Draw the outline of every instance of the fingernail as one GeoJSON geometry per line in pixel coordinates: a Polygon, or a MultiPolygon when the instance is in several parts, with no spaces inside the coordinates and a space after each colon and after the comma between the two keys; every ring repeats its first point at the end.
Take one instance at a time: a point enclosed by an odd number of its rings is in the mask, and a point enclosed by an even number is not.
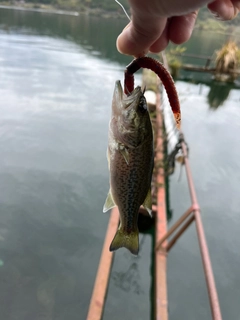
{"type": "MultiPolygon", "coordinates": [[[[239,8],[238,7],[234,7],[234,15],[232,19],[233,19],[237,16],[239,12],[239,8]]],[[[240,8],[240,4],[239,2],[239,6],[240,8]]]]}
{"type": "Polygon", "coordinates": [[[223,22],[224,18],[223,20],[222,17],[216,12],[209,9],[208,9],[214,17],[215,18],[218,20],[222,20],[223,22]]]}

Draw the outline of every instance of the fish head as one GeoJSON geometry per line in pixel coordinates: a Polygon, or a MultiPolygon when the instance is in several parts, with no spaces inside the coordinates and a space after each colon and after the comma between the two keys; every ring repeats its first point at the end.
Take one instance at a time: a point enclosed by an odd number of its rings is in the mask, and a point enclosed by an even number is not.
{"type": "Polygon", "coordinates": [[[137,136],[138,144],[144,137],[148,132],[146,131],[152,130],[151,127],[149,115],[147,107],[147,103],[143,93],[139,86],[134,89],[130,94],[126,95],[123,91],[123,89],[120,81],[116,81],[113,98],[112,109],[112,116],[115,120],[117,126],[118,134],[118,138],[121,134],[122,136],[131,135],[134,140],[134,135],[137,136]]]}

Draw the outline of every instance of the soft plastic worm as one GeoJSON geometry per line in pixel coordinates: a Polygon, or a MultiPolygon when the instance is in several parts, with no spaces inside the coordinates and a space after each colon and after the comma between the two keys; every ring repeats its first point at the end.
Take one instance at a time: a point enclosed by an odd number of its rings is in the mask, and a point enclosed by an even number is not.
{"type": "Polygon", "coordinates": [[[148,57],[141,57],[135,59],[127,66],[125,71],[124,88],[125,93],[127,94],[131,93],[134,89],[134,78],[133,74],[141,68],[146,68],[151,70],[158,75],[164,86],[166,90],[171,108],[175,119],[177,128],[180,129],[181,123],[181,114],[180,105],[179,101],[178,96],[174,82],[170,74],[164,66],[158,61],[152,58],[148,57]]]}

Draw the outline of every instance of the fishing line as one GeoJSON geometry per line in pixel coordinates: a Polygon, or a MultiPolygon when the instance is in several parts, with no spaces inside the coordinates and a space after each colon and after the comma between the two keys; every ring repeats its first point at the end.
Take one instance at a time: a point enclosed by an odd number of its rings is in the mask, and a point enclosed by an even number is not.
{"type": "MultiPolygon", "coordinates": [[[[145,241],[145,235],[144,233],[140,241],[139,246],[139,250],[137,258],[139,259],[141,257],[140,254],[142,250],[143,244],[145,241]]],[[[134,258],[136,259],[136,257],[131,257],[134,258]]]]}
{"type": "Polygon", "coordinates": [[[178,180],[178,182],[180,182],[182,175],[182,170],[184,163],[183,163],[181,164],[180,165],[180,170],[178,180]]]}
{"type": "Polygon", "coordinates": [[[125,14],[129,20],[130,22],[131,20],[131,19],[128,14],[126,10],[122,4],[117,0],[114,1],[122,8],[122,9],[125,14]]]}

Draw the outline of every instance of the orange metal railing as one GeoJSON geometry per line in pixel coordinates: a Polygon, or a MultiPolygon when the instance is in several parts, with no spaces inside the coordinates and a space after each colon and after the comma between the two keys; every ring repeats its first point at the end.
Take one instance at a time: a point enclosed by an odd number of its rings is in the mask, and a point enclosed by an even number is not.
{"type": "Polygon", "coordinates": [[[109,245],[113,238],[117,230],[119,222],[119,215],[117,207],[112,209],[110,217],[107,230],[100,260],[96,277],[92,295],[90,302],[87,318],[87,320],[101,320],[102,318],[106,297],[107,290],[110,276],[113,259],[114,254],[109,251],[109,245]]]}
{"type": "Polygon", "coordinates": [[[169,251],[179,238],[190,225],[195,220],[197,234],[201,253],[205,276],[209,297],[210,304],[212,315],[212,320],[222,320],[221,312],[215,282],[208,249],[204,231],[201,217],[200,208],[198,203],[194,185],[191,172],[189,163],[186,142],[185,144],[183,133],[180,133],[179,138],[179,142],[181,143],[182,151],[184,157],[184,161],[188,183],[188,185],[192,203],[190,207],[178,220],[159,241],[156,247],[156,251],[160,251],[163,246],[163,250],[169,251]],[[164,244],[167,239],[174,234],[175,234],[168,243],[166,247],[164,247],[164,244]]]}
{"type": "MultiPolygon", "coordinates": [[[[159,241],[156,246],[156,252],[163,250],[169,252],[172,247],[189,226],[195,221],[196,229],[202,260],[206,282],[209,297],[209,301],[213,320],[222,320],[221,311],[212,268],[210,257],[207,244],[203,226],[201,216],[200,207],[198,203],[197,197],[191,172],[190,167],[188,156],[188,148],[186,143],[182,131],[179,134],[179,139],[178,143],[181,147],[184,160],[185,168],[188,184],[191,200],[191,206],[187,210],[178,220],[159,241]],[[165,244],[167,239],[169,244],[165,245],[165,244]],[[172,235],[171,239],[168,238],[172,235]]],[[[168,65],[165,53],[163,51],[162,55],[164,67],[168,70],[168,65]]],[[[161,105],[159,102],[158,109],[161,105]]]]}
{"type": "MultiPolygon", "coordinates": [[[[161,242],[162,248],[163,250],[156,251],[154,256],[155,262],[155,269],[154,273],[155,277],[155,291],[154,295],[155,297],[154,302],[155,308],[154,312],[155,316],[155,320],[168,320],[168,311],[167,288],[167,256],[166,249],[167,243],[166,239],[161,242]]],[[[157,169],[157,177],[156,181],[157,185],[157,205],[154,212],[155,220],[155,244],[157,245],[161,238],[167,231],[167,223],[165,187],[165,175],[164,168],[160,166],[157,169]]],[[[157,135],[156,154],[156,163],[163,163],[164,157],[163,119],[163,117],[160,108],[160,93],[157,94],[156,109],[157,135]]]]}

